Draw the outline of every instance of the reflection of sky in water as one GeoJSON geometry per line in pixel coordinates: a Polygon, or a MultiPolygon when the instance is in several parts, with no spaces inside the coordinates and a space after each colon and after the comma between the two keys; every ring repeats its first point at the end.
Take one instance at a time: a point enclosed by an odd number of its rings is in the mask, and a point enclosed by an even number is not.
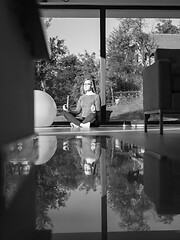
{"type": "Polygon", "coordinates": [[[69,199],[66,203],[66,207],[64,207],[57,211],[55,210],[50,210],[49,208],[49,216],[52,220],[54,225],[53,229],[53,233],[62,232],[100,232],[101,230],[101,206],[100,189],[95,192],[91,190],[88,194],[83,190],[79,191],[78,189],[74,191],[71,191],[71,195],[69,199]]]}
{"type": "MultiPolygon", "coordinates": [[[[156,169],[159,165],[153,167],[152,163],[159,163],[154,159],[145,159],[146,150],[142,148],[111,137],[95,136],[59,136],[55,136],[47,136],[39,137],[38,147],[40,151],[37,151],[37,137],[21,143],[21,149],[19,150],[19,142],[9,147],[9,159],[7,162],[7,173],[8,177],[7,190],[7,199],[11,197],[15,191],[15,186],[19,184],[19,179],[23,177],[19,170],[25,163],[31,165],[34,160],[39,173],[37,182],[38,186],[37,190],[38,220],[40,224],[38,228],[52,228],[53,233],[64,232],[101,232],[102,211],[101,207],[102,203],[102,193],[106,187],[105,184],[107,181],[107,231],[111,232],[124,231],[176,230],[180,229],[180,207],[173,208],[173,199],[178,195],[173,195],[176,188],[171,191],[172,197],[172,202],[163,201],[160,194],[158,198],[144,191],[149,185],[154,189],[158,189],[156,182],[151,175],[157,173],[156,169]],[[85,172],[83,167],[85,163],[93,166],[92,176],[88,176],[85,172]],[[155,212],[160,205],[160,212],[165,206],[166,210],[166,214],[155,212]],[[29,154],[29,148],[34,146],[33,157],[29,154]],[[104,171],[102,166],[105,160],[105,167],[104,171]],[[60,204],[55,205],[60,199],[60,204]],[[87,157],[87,161],[83,160],[87,157]],[[101,179],[105,178],[105,182],[101,179]]],[[[162,163],[163,173],[170,172],[168,176],[165,175],[167,182],[171,174],[169,166],[173,166],[172,161],[157,160],[162,163]]],[[[177,197],[175,205],[180,205],[180,201],[177,197]]],[[[176,162],[174,168],[180,169],[176,162]]],[[[157,179],[159,175],[154,175],[157,179]]],[[[170,179],[174,185],[174,180],[170,179]]]]}

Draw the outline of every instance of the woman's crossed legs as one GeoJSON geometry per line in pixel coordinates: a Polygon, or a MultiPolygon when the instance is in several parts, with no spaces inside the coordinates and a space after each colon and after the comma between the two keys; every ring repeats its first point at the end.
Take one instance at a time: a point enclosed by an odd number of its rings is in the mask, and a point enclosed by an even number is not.
{"type": "Polygon", "coordinates": [[[96,113],[90,113],[87,117],[83,118],[78,118],[72,114],[68,112],[64,111],[64,116],[69,123],[70,121],[70,125],[74,127],[99,127],[99,122],[96,117],[96,113]]]}

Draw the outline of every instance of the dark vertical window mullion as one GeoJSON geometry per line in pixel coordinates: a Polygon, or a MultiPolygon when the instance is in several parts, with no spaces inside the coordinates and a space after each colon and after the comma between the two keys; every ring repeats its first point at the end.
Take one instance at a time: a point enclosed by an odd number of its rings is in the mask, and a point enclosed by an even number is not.
{"type": "Polygon", "coordinates": [[[106,9],[102,7],[101,9],[100,7],[100,86],[101,104],[101,124],[107,123],[106,122],[106,9]]]}

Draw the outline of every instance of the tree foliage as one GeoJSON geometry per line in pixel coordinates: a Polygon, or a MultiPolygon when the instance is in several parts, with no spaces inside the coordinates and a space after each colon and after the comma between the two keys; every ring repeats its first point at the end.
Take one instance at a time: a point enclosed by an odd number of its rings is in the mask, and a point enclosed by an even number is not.
{"type": "MultiPolygon", "coordinates": [[[[113,30],[107,40],[107,63],[106,94],[112,103],[115,101],[114,92],[125,91],[142,91],[142,72],[145,67],[150,64],[150,56],[155,50],[157,46],[154,44],[153,39],[150,34],[144,31],[146,24],[145,19],[139,18],[125,18],[123,19],[118,19],[119,25],[117,28],[113,30]]],[[[45,91],[50,94],[58,105],[62,106],[66,101],[67,95],[70,95],[70,104],[75,105],[81,93],[80,88],[84,78],[91,77],[96,83],[97,88],[99,93],[100,72],[99,74],[100,65],[96,58],[96,54],[87,52],[81,53],[77,56],[70,53],[63,39],[58,39],[58,37],[53,37],[49,39],[51,51],[51,57],[49,61],[41,60],[35,62],[35,89],[39,89],[45,91]]],[[[156,26],[156,30],[155,33],[172,34],[179,33],[180,29],[178,26],[173,25],[171,19],[160,19],[156,26]]],[[[45,28],[48,28],[51,23],[51,19],[44,19],[45,28]]]]}
{"type": "Polygon", "coordinates": [[[44,91],[48,91],[51,85],[51,83],[49,83],[55,79],[56,79],[57,75],[58,68],[60,64],[60,60],[67,52],[68,51],[67,48],[64,43],[64,40],[60,40],[56,37],[57,38],[52,37],[54,38],[50,38],[49,41],[51,52],[51,56],[49,60],[43,60],[45,59],[35,61],[35,89],[43,90],[44,91]]]}
{"type": "Polygon", "coordinates": [[[51,57],[49,61],[45,60],[39,60],[35,62],[35,89],[43,90],[50,94],[58,105],[62,106],[66,101],[67,94],[71,96],[70,100],[71,104],[75,104],[80,95],[80,88],[82,83],[86,77],[89,77],[96,81],[96,84],[99,85],[99,64],[96,60],[96,56],[95,53],[90,54],[86,51],[78,56],[70,53],[63,40],[54,37],[49,39],[49,43],[51,48],[51,57]]]}
{"type": "Polygon", "coordinates": [[[172,20],[170,19],[161,19],[157,20],[159,21],[156,26],[156,30],[155,33],[164,34],[179,34],[180,32],[180,27],[173,25],[172,20]]]}
{"type": "Polygon", "coordinates": [[[147,55],[150,55],[154,46],[149,36],[149,34],[145,33],[143,29],[145,25],[144,19],[136,18],[137,19],[129,18],[124,19],[120,19],[118,28],[113,31],[109,37],[107,41],[107,71],[108,83],[111,84],[114,91],[124,91],[141,90],[141,86],[142,80],[141,76],[142,70],[146,64],[147,55]]]}

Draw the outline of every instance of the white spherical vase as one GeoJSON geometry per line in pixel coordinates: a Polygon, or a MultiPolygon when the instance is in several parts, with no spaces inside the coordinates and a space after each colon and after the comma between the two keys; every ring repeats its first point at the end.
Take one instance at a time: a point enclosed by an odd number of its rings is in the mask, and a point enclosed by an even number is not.
{"type": "Polygon", "coordinates": [[[47,127],[51,125],[55,119],[57,112],[57,107],[55,102],[51,96],[45,92],[40,90],[34,90],[34,126],[37,127],[47,127]]]}

